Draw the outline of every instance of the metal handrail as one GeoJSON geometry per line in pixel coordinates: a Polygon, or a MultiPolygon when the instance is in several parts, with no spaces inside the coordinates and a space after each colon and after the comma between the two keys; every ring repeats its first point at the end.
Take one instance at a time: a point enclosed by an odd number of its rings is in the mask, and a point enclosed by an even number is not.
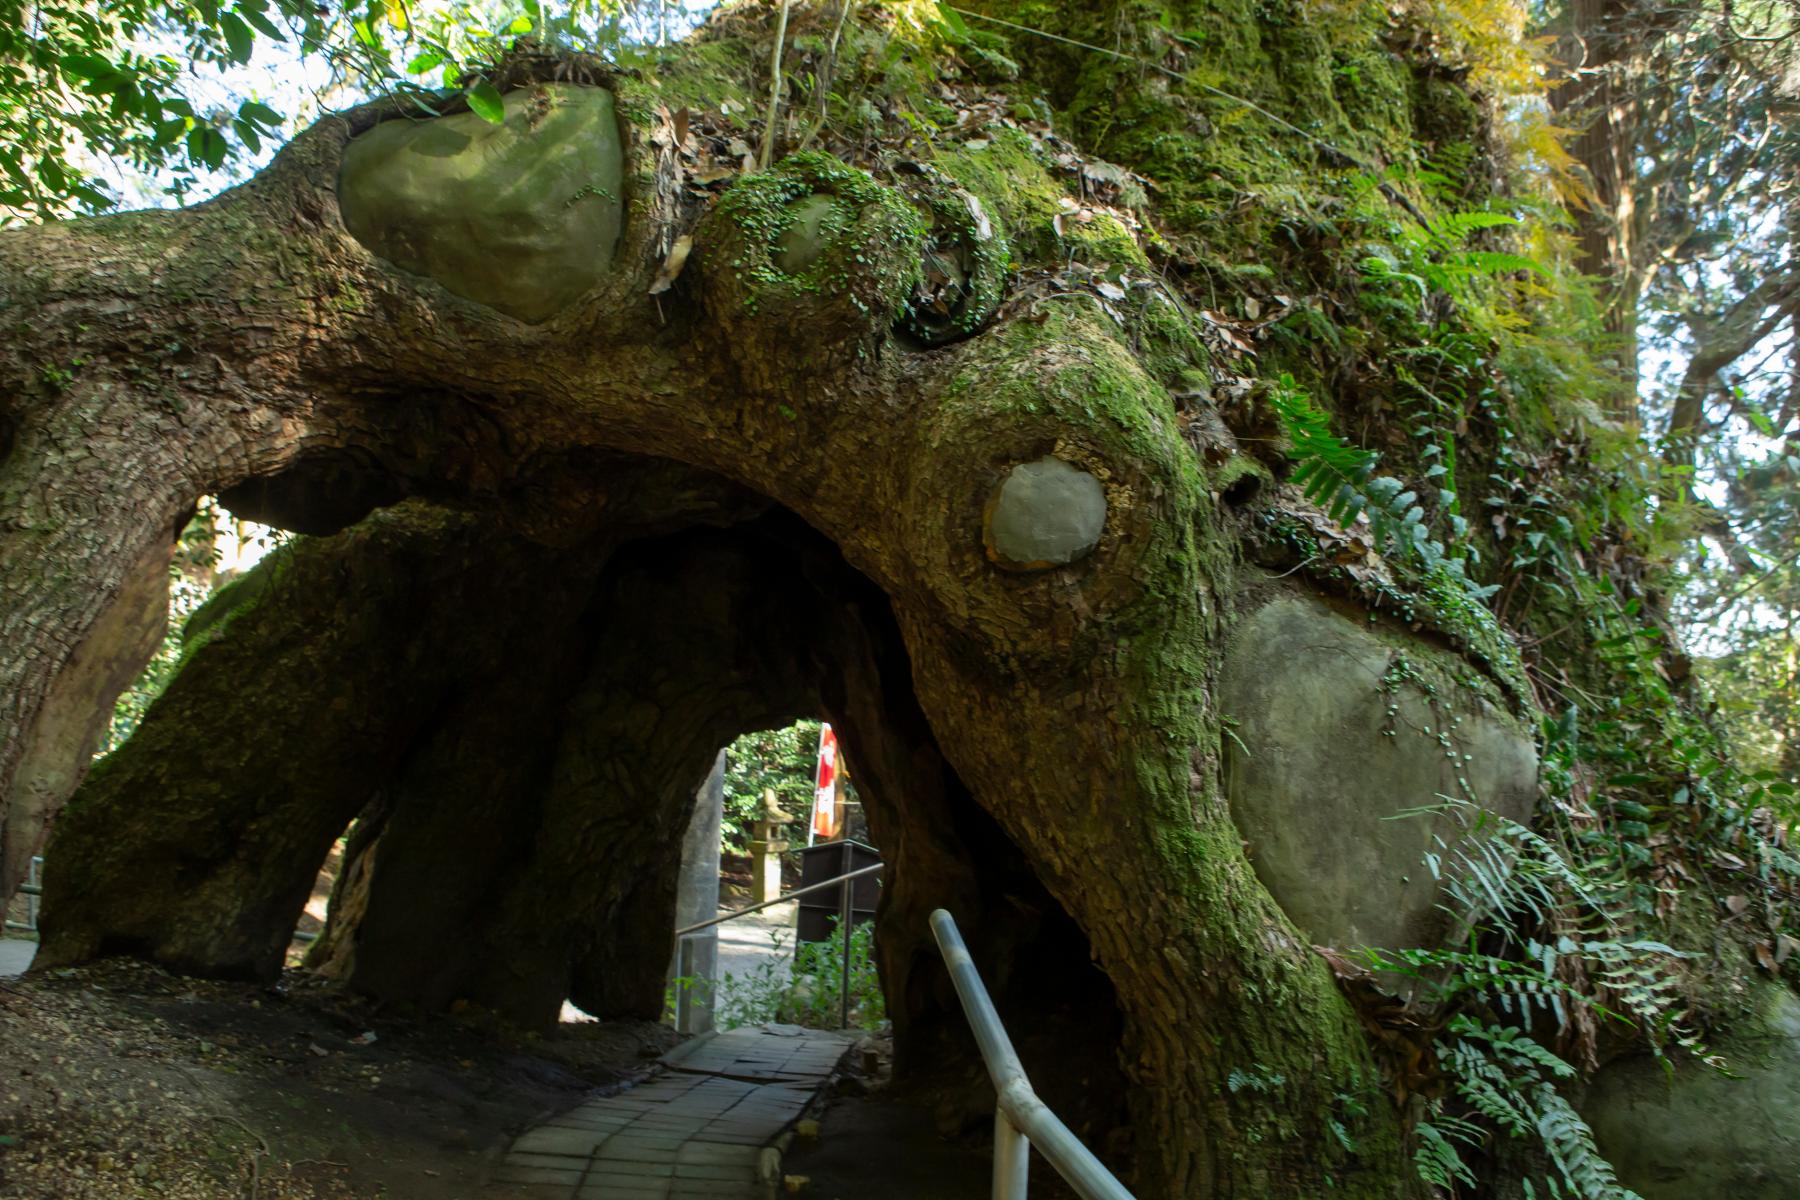
{"type": "Polygon", "coordinates": [[[950,913],[941,909],[934,911],[929,921],[998,1096],[995,1118],[993,1197],[997,1200],[1026,1200],[1030,1146],[1035,1143],[1043,1157],[1085,1200],[1134,1200],[1131,1194],[1035,1094],[950,913]]]}
{"type": "Polygon", "coordinates": [[[763,909],[787,902],[799,896],[824,889],[881,870],[887,864],[877,863],[870,866],[797,889],[772,899],[702,921],[675,931],[675,936],[682,937],[763,909]]]}

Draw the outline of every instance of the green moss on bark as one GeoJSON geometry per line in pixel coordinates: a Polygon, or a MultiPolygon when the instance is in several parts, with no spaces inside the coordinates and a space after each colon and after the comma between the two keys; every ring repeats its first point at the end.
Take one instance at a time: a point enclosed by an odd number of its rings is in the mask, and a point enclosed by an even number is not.
{"type": "MultiPolygon", "coordinates": [[[[1397,1117],[1378,1093],[1378,1076],[1360,1027],[1328,971],[1254,878],[1222,797],[1216,749],[1221,735],[1211,696],[1218,615],[1213,597],[1232,588],[1236,567],[1210,500],[1210,487],[1182,433],[1174,401],[1133,349],[1135,330],[1120,327],[1086,297],[1050,296],[970,350],[927,422],[931,438],[980,463],[1022,462],[1046,450],[1099,476],[1108,492],[1108,529],[1091,560],[1026,580],[975,577],[952,620],[979,636],[1007,638],[1007,687],[1084,687],[1104,718],[1052,722],[1062,746],[1037,746],[1041,768],[1070,778],[1042,789],[1073,788],[1058,841],[1076,840],[1164,898],[1152,921],[1158,950],[1146,956],[1136,944],[1121,958],[1106,904],[1072,910],[1091,932],[1145,1059],[1134,1067],[1142,1093],[1168,1091],[1184,1098],[1146,1106],[1139,1136],[1170,1140],[1157,1183],[1171,1194],[1190,1194],[1229,1180],[1234,1196],[1274,1191],[1390,1197],[1403,1185],[1397,1117]],[[1083,781],[1093,772],[1105,776],[1103,816],[1083,781]],[[1234,1077],[1280,1078],[1265,1091],[1233,1085],[1234,1077]],[[1079,591],[1084,619],[1070,622],[1063,596],[1079,591]],[[1349,1132],[1355,1152],[1330,1139],[1334,1120],[1349,1132]],[[1195,994],[1172,998],[1165,990],[1171,973],[1195,994]],[[1204,1047],[1166,1045],[1170,1036],[1212,1040],[1204,1047]]],[[[921,529],[922,549],[933,553],[962,533],[954,497],[946,521],[921,529]]],[[[942,578],[965,571],[955,553],[921,564],[942,578]]],[[[933,477],[915,485],[936,495],[956,490],[933,477]]]]}
{"type": "Polygon", "coordinates": [[[925,225],[919,213],[900,192],[876,182],[867,172],[848,166],[823,152],[811,151],[790,156],[770,170],[746,176],[730,187],[715,207],[711,232],[716,241],[708,254],[736,278],[736,301],[752,312],[765,306],[789,304],[809,293],[839,299],[869,318],[898,313],[919,278],[919,247],[925,225]],[[800,217],[796,204],[816,194],[836,198],[819,231],[823,251],[798,275],[781,270],[776,260],[778,246],[800,217]]]}

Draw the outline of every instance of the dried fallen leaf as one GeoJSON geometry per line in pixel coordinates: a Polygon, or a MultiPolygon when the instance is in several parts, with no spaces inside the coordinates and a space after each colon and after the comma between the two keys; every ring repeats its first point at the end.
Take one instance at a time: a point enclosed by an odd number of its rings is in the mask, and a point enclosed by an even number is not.
{"type": "Polygon", "coordinates": [[[692,247],[692,235],[684,235],[675,241],[648,290],[648,294],[657,295],[668,291],[682,272],[692,247]]]}
{"type": "Polygon", "coordinates": [[[741,173],[740,167],[735,164],[717,164],[691,172],[690,176],[697,184],[709,184],[724,179],[734,177],[741,173]]]}

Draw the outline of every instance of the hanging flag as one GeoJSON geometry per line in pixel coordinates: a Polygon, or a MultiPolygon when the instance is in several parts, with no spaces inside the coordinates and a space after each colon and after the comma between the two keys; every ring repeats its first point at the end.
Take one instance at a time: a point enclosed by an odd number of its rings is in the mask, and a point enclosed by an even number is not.
{"type": "Polygon", "coordinates": [[[837,797],[837,739],[830,723],[822,723],[817,763],[813,809],[809,833],[809,843],[833,840],[838,834],[841,820],[837,797]]]}

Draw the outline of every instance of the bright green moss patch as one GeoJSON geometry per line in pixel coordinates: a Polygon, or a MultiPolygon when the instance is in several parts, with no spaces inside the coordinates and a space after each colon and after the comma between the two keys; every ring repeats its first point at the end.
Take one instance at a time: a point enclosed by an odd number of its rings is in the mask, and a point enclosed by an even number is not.
{"type": "Polygon", "coordinates": [[[855,308],[868,315],[898,312],[919,278],[919,246],[925,230],[922,217],[900,192],[877,183],[867,172],[848,166],[823,152],[811,151],[789,156],[771,170],[742,177],[719,199],[714,216],[723,224],[721,244],[715,251],[737,278],[744,303],[754,308],[774,298],[809,293],[846,296],[855,308]],[[823,206],[803,203],[816,196],[833,198],[823,206]],[[781,259],[801,269],[791,272],[781,269],[781,259]],[[806,253],[798,253],[798,242],[806,243],[806,253]]]}
{"type": "Polygon", "coordinates": [[[755,105],[747,84],[766,63],[755,63],[752,47],[737,39],[708,39],[694,38],[681,43],[678,52],[667,55],[656,67],[653,78],[657,100],[673,110],[684,105],[693,109],[714,112],[729,108],[728,117],[748,117],[755,105]]]}
{"type": "Polygon", "coordinates": [[[1055,174],[1030,135],[1018,129],[998,129],[975,145],[963,144],[939,154],[934,163],[964,188],[981,198],[1010,242],[1020,265],[1052,265],[1073,261],[1094,264],[1147,267],[1149,261],[1135,233],[1110,211],[1077,205],[1071,192],[1055,174]]]}
{"type": "Polygon", "coordinates": [[[933,162],[951,178],[981,198],[1014,247],[1014,254],[1026,262],[1043,262],[1055,259],[1057,235],[1053,223],[1066,192],[1051,176],[1028,134],[1016,129],[1000,129],[978,149],[962,145],[939,155],[933,162]]]}
{"type": "Polygon", "coordinates": [[[1021,416],[1049,416],[1104,444],[1116,444],[1122,458],[1166,460],[1170,470],[1193,472],[1192,455],[1156,448],[1158,440],[1173,436],[1176,427],[1173,403],[1166,391],[1152,383],[1116,328],[1084,297],[1071,294],[1046,300],[1031,319],[1012,321],[992,334],[993,342],[965,367],[945,396],[952,401],[976,404],[992,415],[1009,410],[1021,416]],[[1046,373],[1043,360],[1055,360],[1058,368],[1046,373]]]}

